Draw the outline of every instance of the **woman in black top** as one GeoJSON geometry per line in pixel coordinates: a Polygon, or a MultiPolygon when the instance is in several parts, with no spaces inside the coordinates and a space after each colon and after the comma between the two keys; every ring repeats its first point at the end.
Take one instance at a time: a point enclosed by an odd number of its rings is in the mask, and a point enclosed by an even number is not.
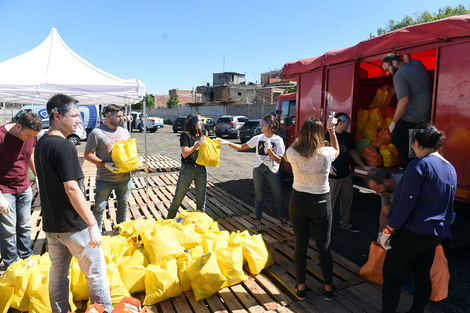
{"type": "Polygon", "coordinates": [[[174,198],[169,208],[167,218],[169,219],[175,217],[187,191],[192,182],[195,181],[196,193],[196,199],[197,209],[205,213],[207,181],[207,172],[205,166],[196,164],[196,160],[198,156],[198,148],[205,143],[203,132],[203,123],[200,115],[196,113],[188,115],[185,126],[180,138],[181,156],[181,167],[177,184],[174,198]]]}

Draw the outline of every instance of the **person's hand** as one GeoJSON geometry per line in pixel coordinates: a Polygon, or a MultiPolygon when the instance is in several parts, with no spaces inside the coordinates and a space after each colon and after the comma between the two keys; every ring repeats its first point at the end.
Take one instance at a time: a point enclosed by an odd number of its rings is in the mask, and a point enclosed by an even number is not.
{"type": "Polygon", "coordinates": [[[226,140],[225,140],[221,138],[220,138],[216,137],[218,138],[213,139],[219,141],[220,144],[223,145],[227,145],[231,142],[226,140]]]}
{"type": "Polygon", "coordinates": [[[390,239],[391,233],[385,234],[387,233],[381,232],[380,231],[378,238],[377,237],[377,242],[380,243],[382,247],[386,250],[388,250],[392,248],[390,244],[390,239]]]}
{"type": "Polygon", "coordinates": [[[390,134],[391,133],[392,133],[394,129],[396,124],[393,122],[392,121],[389,127],[390,134]]]}
{"type": "Polygon", "coordinates": [[[270,139],[268,138],[265,143],[264,148],[266,154],[268,154],[268,151],[272,148],[270,139]]]}
{"type": "Polygon", "coordinates": [[[115,163],[111,162],[106,162],[105,164],[105,168],[112,172],[113,173],[119,173],[119,168],[115,166],[115,163]]]}
{"type": "Polygon", "coordinates": [[[330,130],[334,129],[337,123],[337,119],[334,117],[335,113],[334,110],[329,116],[327,122],[327,129],[330,130]]]}
{"type": "Polygon", "coordinates": [[[36,175],[35,179],[35,183],[37,192],[39,192],[39,185],[38,178],[36,175]]]}
{"type": "Polygon", "coordinates": [[[202,137],[201,137],[199,141],[199,145],[202,146],[206,144],[207,142],[204,136],[202,137]]]}
{"type": "Polygon", "coordinates": [[[95,224],[88,226],[88,230],[90,235],[90,242],[88,245],[92,248],[96,248],[100,247],[101,243],[102,240],[100,231],[98,226],[95,222],[95,224]]]}
{"type": "Polygon", "coordinates": [[[3,194],[1,195],[0,196],[0,213],[5,214],[9,214],[11,210],[11,206],[7,199],[5,198],[3,194]]]}

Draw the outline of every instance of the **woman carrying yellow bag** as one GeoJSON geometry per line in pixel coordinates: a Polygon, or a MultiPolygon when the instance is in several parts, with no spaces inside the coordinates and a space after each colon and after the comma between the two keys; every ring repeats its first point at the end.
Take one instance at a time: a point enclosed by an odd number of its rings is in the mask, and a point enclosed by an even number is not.
{"type": "Polygon", "coordinates": [[[169,209],[167,217],[169,219],[174,218],[183,199],[192,182],[195,181],[196,191],[196,200],[197,210],[205,212],[207,181],[207,173],[205,165],[196,164],[196,160],[198,159],[199,147],[203,146],[206,142],[202,129],[203,129],[203,123],[200,115],[196,113],[193,113],[187,116],[187,120],[180,138],[181,158],[181,167],[174,197],[169,209]]]}

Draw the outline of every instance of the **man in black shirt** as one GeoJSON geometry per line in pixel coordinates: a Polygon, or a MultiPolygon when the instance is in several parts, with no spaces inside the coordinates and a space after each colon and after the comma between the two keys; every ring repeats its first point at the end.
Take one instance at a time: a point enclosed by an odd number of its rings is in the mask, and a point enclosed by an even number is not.
{"type": "MultiPolygon", "coordinates": [[[[336,202],[339,198],[340,211],[341,215],[340,224],[342,229],[352,232],[359,232],[359,230],[349,223],[350,212],[353,199],[353,183],[349,167],[349,155],[362,167],[368,169],[367,165],[362,160],[355,149],[355,143],[353,137],[347,130],[350,125],[350,117],[345,113],[339,112],[335,116],[338,122],[335,128],[336,135],[340,146],[340,153],[333,163],[331,169],[329,177],[331,204],[331,208],[334,210],[336,202]]],[[[328,141],[330,140],[328,131],[325,136],[328,141]]]]}
{"type": "Polygon", "coordinates": [[[72,257],[76,257],[82,271],[86,277],[91,303],[97,303],[105,307],[108,313],[113,310],[111,300],[104,256],[100,248],[101,242],[101,235],[96,220],[84,195],[83,174],[75,147],[70,141],[66,139],[69,134],[73,133],[81,122],[78,102],[69,96],[58,94],[50,99],[47,104],[47,111],[50,117],[50,129],[38,142],[34,156],[39,182],[43,221],[43,229],[46,234],[51,265],[49,277],[49,295],[52,312],[65,313],[72,310],[69,303],[69,283],[68,274],[72,257]]]}

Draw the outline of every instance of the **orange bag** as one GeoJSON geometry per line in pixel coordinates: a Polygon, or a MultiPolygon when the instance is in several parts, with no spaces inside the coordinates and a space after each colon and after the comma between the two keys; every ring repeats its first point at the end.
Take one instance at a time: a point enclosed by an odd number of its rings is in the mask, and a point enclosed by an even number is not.
{"type": "Polygon", "coordinates": [[[383,128],[378,134],[376,139],[371,143],[375,148],[379,148],[383,145],[387,145],[391,143],[391,134],[388,128],[383,128]]]}
{"type": "MultiPolygon", "coordinates": [[[[443,250],[442,245],[438,245],[436,248],[433,264],[430,271],[430,274],[432,286],[432,292],[430,298],[433,301],[439,301],[445,299],[448,295],[448,287],[450,278],[450,274],[448,268],[448,263],[443,250]]],[[[385,258],[386,250],[382,248],[380,244],[376,242],[371,242],[368,260],[360,269],[359,273],[371,281],[381,285],[383,284],[382,270],[385,258]]]]}
{"type": "Polygon", "coordinates": [[[363,160],[368,164],[366,165],[378,167],[382,166],[382,157],[373,147],[369,146],[365,147],[361,154],[363,160]]]}
{"type": "Polygon", "coordinates": [[[139,300],[135,298],[131,297],[124,297],[114,309],[111,313],[137,313],[141,312],[141,304],[139,300]]]}
{"type": "Polygon", "coordinates": [[[447,298],[448,294],[448,288],[450,277],[450,275],[448,267],[448,263],[443,250],[442,245],[438,245],[436,248],[433,264],[430,273],[432,285],[432,292],[429,300],[435,301],[439,301],[447,298]]]}
{"type": "Polygon", "coordinates": [[[383,281],[382,270],[386,253],[386,250],[382,248],[382,246],[377,242],[373,241],[370,246],[370,250],[367,262],[360,268],[359,274],[364,276],[371,281],[376,283],[382,285],[383,281]]]}

